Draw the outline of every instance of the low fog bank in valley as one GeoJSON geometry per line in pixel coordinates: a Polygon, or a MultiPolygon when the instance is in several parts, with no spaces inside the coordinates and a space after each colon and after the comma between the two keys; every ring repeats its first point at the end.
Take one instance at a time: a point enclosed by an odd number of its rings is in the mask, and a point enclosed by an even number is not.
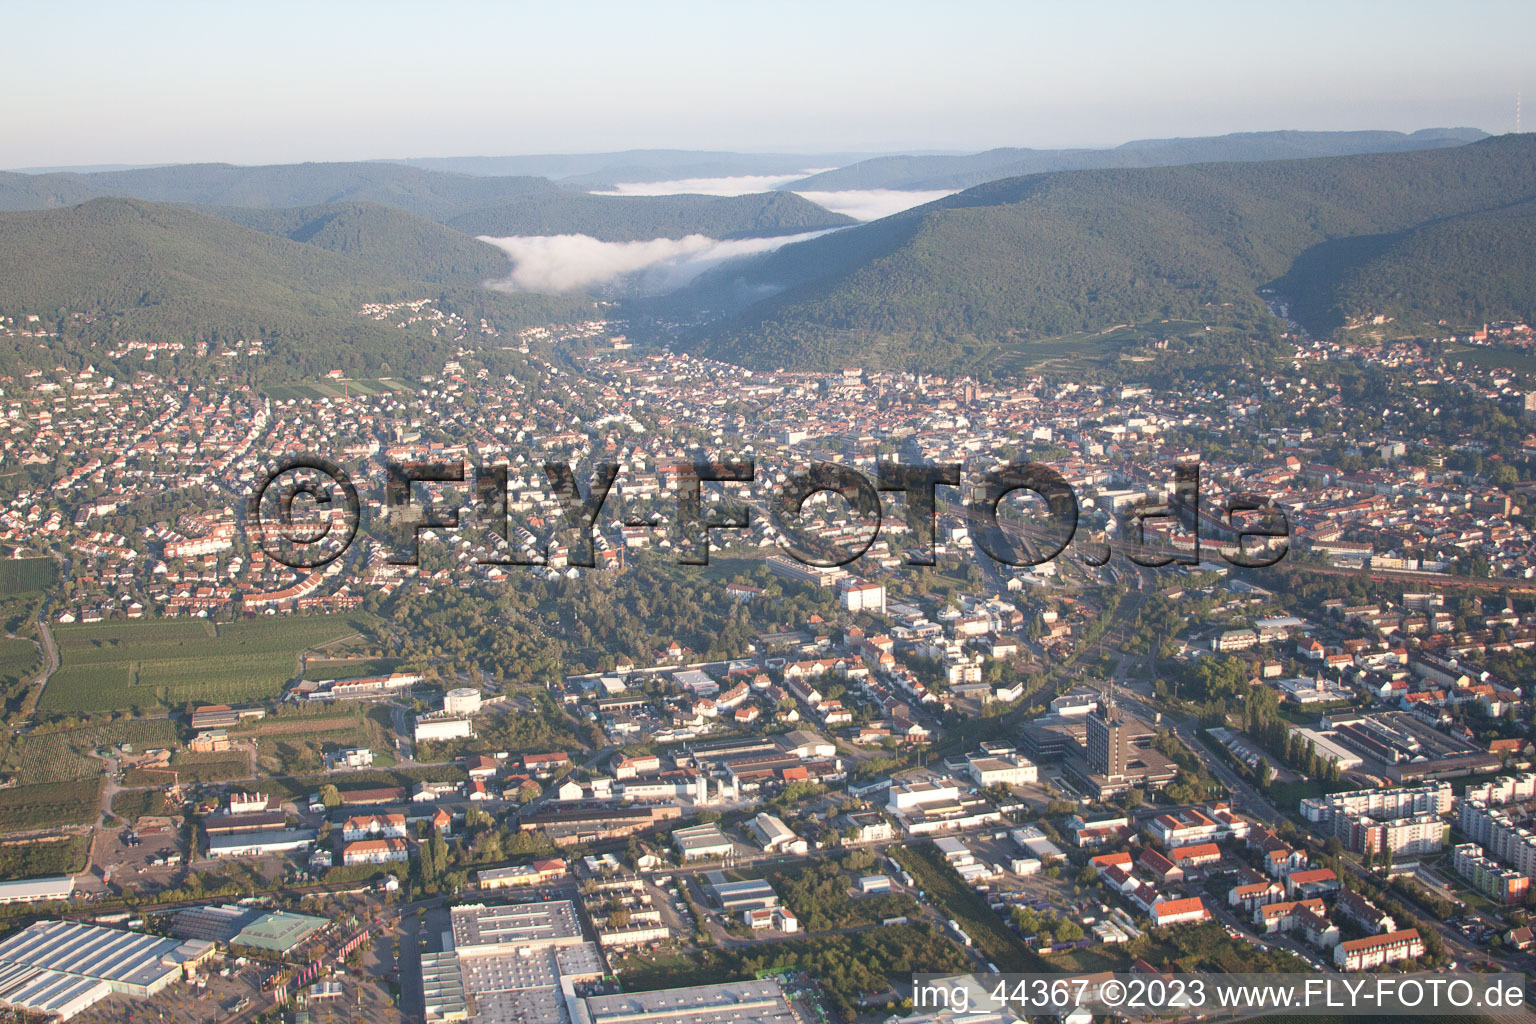
{"type": "Polygon", "coordinates": [[[502,291],[555,293],[588,290],[640,296],[663,294],[686,285],[701,274],[727,260],[760,253],[829,233],[817,231],[763,238],[718,240],[697,233],[678,239],[659,238],[644,241],[608,242],[580,234],[545,236],[481,237],[484,241],[505,251],[513,265],[507,277],[488,285],[502,291]]]}

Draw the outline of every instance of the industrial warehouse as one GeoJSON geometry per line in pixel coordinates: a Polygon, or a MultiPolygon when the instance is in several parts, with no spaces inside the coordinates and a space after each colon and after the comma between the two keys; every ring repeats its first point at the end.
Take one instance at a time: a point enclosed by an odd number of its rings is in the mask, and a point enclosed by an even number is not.
{"type": "Polygon", "coordinates": [[[564,1024],[578,1018],[576,985],[597,980],[605,973],[597,945],[584,939],[575,904],[569,901],[542,902],[491,906],[478,903],[453,907],[451,914],[451,948],[440,954],[425,954],[421,962],[427,1021],[465,1019],[471,999],[478,1018],[505,1024],[564,1024]]]}
{"type": "Polygon", "coordinates": [[[452,949],[423,955],[421,968],[427,1021],[480,1020],[505,1024],[803,1024],[779,984],[771,980],[738,982],[628,994],[583,996],[583,987],[600,980],[605,970],[596,944],[583,940],[575,905],[567,900],[496,906],[472,904],[452,908],[452,949]]]}
{"type": "Polygon", "coordinates": [[[179,940],[66,921],[38,922],[0,942],[0,1004],[22,1011],[68,1019],[114,993],[143,998],[155,996],[215,951],[213,943],[201,940],[179,940]]]}

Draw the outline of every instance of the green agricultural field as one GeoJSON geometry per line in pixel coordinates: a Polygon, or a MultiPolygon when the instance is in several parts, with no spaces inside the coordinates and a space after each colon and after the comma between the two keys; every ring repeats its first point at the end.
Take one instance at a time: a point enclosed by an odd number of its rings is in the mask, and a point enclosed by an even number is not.
{"type": "Polygon", "coordinates": [[[369,629],[365,615],[262,618],[218,625],[200,619],[156,620],[60,627],[55,630],[62,666],[50,679],[38,706],[41,712],[96,713],[139,707],[178,707],[191,703],[246,703],[276,697],[297,674],[300,653],[369,629]]]}
{"type": "Polygon", "coordinates": [[[24,736],[6,738],[0,746],[0,771],[29,783],[65,782],[96,778],[103,770],[103,762],[89,756],[90,752],[127,743],[136,751],[177,747],[178,741],[174,725],[167,719],[153,719],[96,724],[74,729],[33,732],[24,736]]]}
{"type": "Polygon", "coordinates": [[[182,784],[219,782],[248,777],[251,771],[247,754],[243,750],[211,753],[182,752],[173,758],[169,769],[159,769],[149,773],[135,768],[125,772],[122,782],[125,787],[161,787],[169,785],[174,778],[168,773],[173,770],[182,784]]]}
{"type": "Polygon", "coordinates": [[[363,659],[309,659],[306,664],[304,678],[308,680],[323,681],[382,675],[397,671],[404,664],[404,659],[394,658],[363,659]]]}
{"type": "Polygon", "coordinates": [[[1536,353],[1511,349],[1483,346],[1456,346],[1446,349],[1446,360],[1452,364],[1460,362],[1492,370],[1511,370],[1526,373],[1536,372],[1536,353]]]}
{"type": "Polygon", "coordinates": [[[158,789],[123,790],[114,795],[111,807],[113,815],[130,824],[145,816],[168,816],[176,813],[176,808],[168,803],[164,792],[158,789]]]}
{"type": "Polygon", "coordinates": [[[0,639],[0,688],[7,688],[17,684],[39,668],[41,663],[37,648],[32,641],[18,638],[0,639]]]}
{"type": "Polygon", "coordinates": [[[87,835],[68,835],[45,841],[27,840],[0,845],[0,880],[20,879],[78,873],[86,867],[92,838],[87,835]]]}
{"type": "Polygon", "coordinates": [[[0,790],[0,832],[42,828],[74,824],[95,824],[100,816],[102,778],[94,778],[65,783],[23,785],[0,790]]]}
{"type": "Polygon", "coordinates": [[[0,559],[0,593],[11,594],[44,590],[53,584],[55,576],[55,564],[51,558],[35,558],[13,559],[0,559]]]}

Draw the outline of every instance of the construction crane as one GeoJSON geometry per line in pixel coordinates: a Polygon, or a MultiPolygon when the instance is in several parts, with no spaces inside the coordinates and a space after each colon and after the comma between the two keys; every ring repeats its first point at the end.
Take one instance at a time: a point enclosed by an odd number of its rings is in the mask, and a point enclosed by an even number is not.
{"type": "Polygon", "coordinates": [[[186,801],[179,783],[179,772],[173,769],[159,768],[140,768],[139,771],[148,774],[170,774],[173,778],[173,783],[166,791],[167,798],[174,803],[180,804],[186,801]]]}

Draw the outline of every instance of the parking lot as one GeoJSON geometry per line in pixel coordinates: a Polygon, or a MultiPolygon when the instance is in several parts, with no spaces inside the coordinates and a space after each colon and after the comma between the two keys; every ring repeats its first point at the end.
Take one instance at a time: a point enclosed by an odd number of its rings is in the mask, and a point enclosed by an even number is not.
{"type": "Polygon", "coordinates": [[[142,892],[166,888],[181,878],[185,871],[186,851],[179,828],[167,827],[136,830],[126,828],[99,830],[93,847],[90,874],[104,886],[127,887],[142,892]]]}

